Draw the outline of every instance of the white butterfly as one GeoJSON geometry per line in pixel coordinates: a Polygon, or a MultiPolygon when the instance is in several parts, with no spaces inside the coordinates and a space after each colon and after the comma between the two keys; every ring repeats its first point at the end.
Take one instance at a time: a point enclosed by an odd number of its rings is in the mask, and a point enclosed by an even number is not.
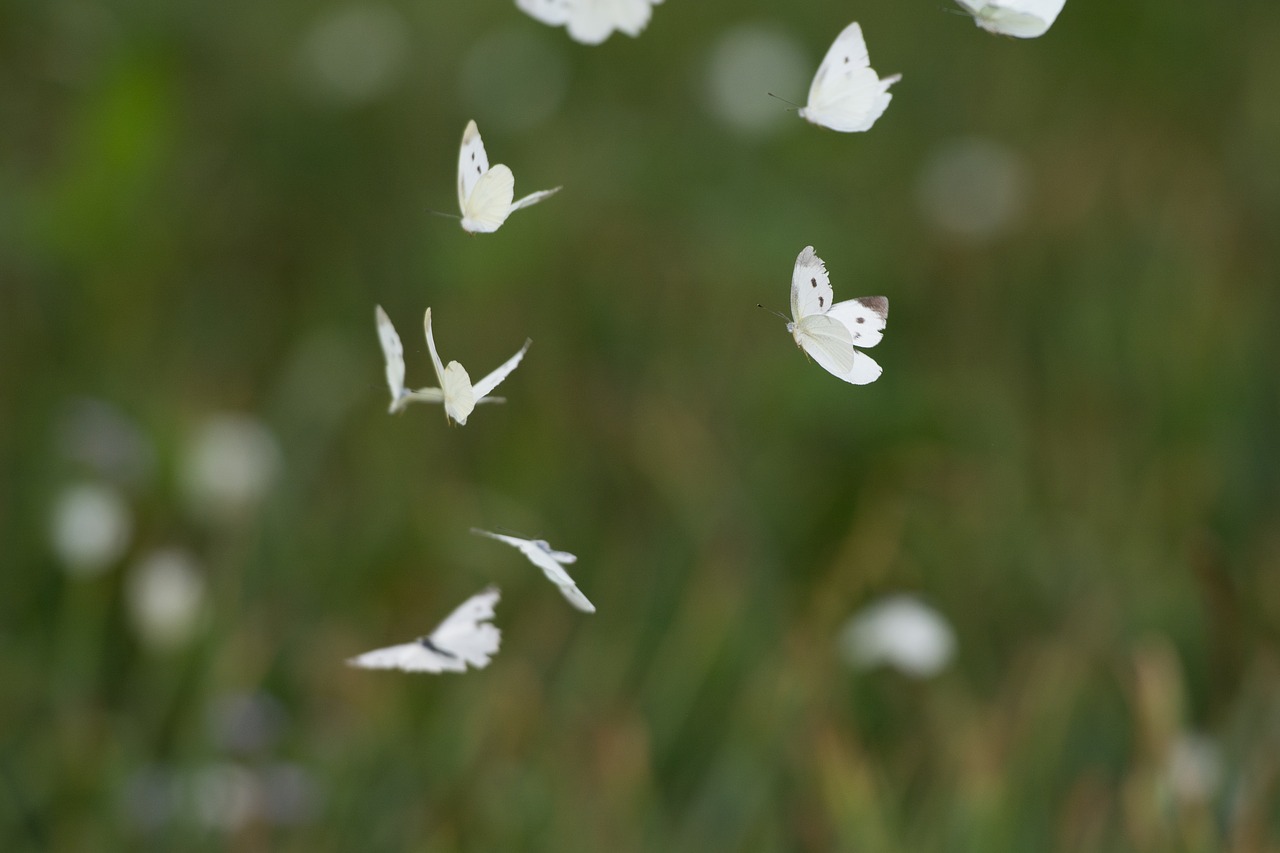
{"type": "Polygon", "coordinates": [[[513,211],[537,203],[558,191],[561,187],[537,192],[513,202],[514,192],[514,178],[510,168],[501,164],[490,167],[486,151],[474,120],[466,126],[460,150],[458,172],[458,191],[462,228],[471,233],[489,233],[497,230],[513,211]]]}
{"type": "Polygon", "coordinates": [[[501,633],[491,622],[500,593],[497,587],[491,586],[467,600],[453,611],[433,632],[412,642],[379,649],[362,654],[347,661],[350,666],[373,669],[397,669],[416,672],[463,672],[470,666],[477,669],[485,668],[499,648],[501,633]]]}
{"type": "Polygon", "coordinates": [[[867,131],[886,109],[892,98],[887,89],[902,78],[899,73],[881,80],[870,66],[868,51],[859,24],[855,22],[846,27],[835,40],[822,62],[811,84],[807,105],[798,111],[799,115],[812,123],[842,132],[867,131]]]}
{"type": "Polygon", "coordinates": [[[956,0],[960,5],[973,16],[976,25],[990,32],[1020,38],[1034,38],[1043,35],[1055,21],[1065,4],[1065,0],[956,0]]]}
{"type": "Polygon", "coordinates": [[[423,388],[412,392],[412,398],[424,402],[443,403],[447,417],[464,426],[476,404],[487,402],[500,402],[501,398],[489,397],[492,392],[520,363],[531,343],[528,338],[522,348],[512,357],[473,385],[465,368],[456,361],[450,361],[447,366],[443,365],[435,346],[431,322],[431,309],[427,308],[424,318],[425,335],[430,354],[441,388],[423,388]]]}
{"type": "Polygon", "coordinates": [[[553,550],[547,541],[526,539],[494,533],[478,528],[472,528],[473,533],[498,540],[517,548],[529,561],[542,570],[546,577],[559,588],[562,594],[569,603],[580,611],[594,613],[596,608],[579,589],[574,581],[561,566],[576,563],[576,556],[568,552],[553,550]]]}
{"type": "Polygon", "coordinates": [[[833,304],[833,290],[824,264],[809,245],[797,257],[793,273],[791,296],[792,321],[787,326],[798,346],[828,372],[851,384],[860,385],[875,381],[883,370],[875,361],[854,347],[871,348],[880,342],[887,320],[888,300],[881,296],[859,298],[833,304]]]}
{"type": "Polygon", "coordinates": [[[636,38],[647,25],[651,16],[652,8],[663,0],[516,0],[517,7],[539,21],[552,26],[566,26],[570,37],[581,43],[594,45],[602,43],[616,30],[636,38]]]}

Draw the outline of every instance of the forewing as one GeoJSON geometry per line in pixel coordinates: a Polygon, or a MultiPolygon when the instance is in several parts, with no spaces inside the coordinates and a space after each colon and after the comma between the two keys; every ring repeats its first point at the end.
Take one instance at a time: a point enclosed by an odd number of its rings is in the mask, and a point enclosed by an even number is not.
{"type": "Polygon", "coordinates": [[[849,332],[855,347],[872,348],[881,341],[887,321],[888,301],[885,297],[865,297],[839,302],[832,306],[827,316],[843,324],[849,332]]]}
{"type": "Polygon", "coordinates": [[[514,194],[514,179],[511,170],[502,163],[492,167],[479,178],[462,207],[462,228],[473,233],[490,233],[497,230],[511,213],[514,194]]]}
{"type": "Polygon", "coordinates": [[[405,368],[402,342],[388,316],[380,306],[376,306],[375,314],[378,334],[385,361],[385,372],[392,399],[391,411],[395,412],[404,393],[405,368]]]}
{"type": "Polygon", "coordinates": [[[476,668],[484,668],[499,648],[501,631],[487,621],[493,618],[496,604],[500,597],[499,589],[491,586],[470,598],[452,612],[430,635],[430,641],[439,648],[476,668]]]}
{"type": "Polygon", "coordinates": [[[512,203],[510,207],[511,212],[537,203],[553,195],[559,191],[562,187],[554,187],[556,188],[536,192],[522,198],[512,203]]]}
{"type": "Polygon", "coordinates": [[[572,606],[584,612],[595,612],[595,607],[581,592],[573,580],[549,551],[533,542],[528,542],[521,550],[532,563],[543,571],[547,578],[558,587],[565,598],[572,606]]]}
{"type": "Polygon", "coordinates": [[[424,330],[429,352],[438,380],[443,388],[445,370],[444,366],[438,354],[434,341],[432,329],[432,313],[431,308],[427,308],[424,315],[424,330]]]}
{"type": "Polygon", "coordinates": [[[811,315],[798,323],[793,333],[797,343],[809,356],[827,371],[843,378],[852,368],[854,362],[852,336],[843,324],[824,315],[811,315]]]}
{"type": "Polygon", "coordinates": [[[431,387],[430,386],[406,392],[403,398],[403,402],[441,403],[444,399],[443,389],[431,387]]]}
{"type": "Polygon", "coordinates": [[[517,7],[540,22],[553,26],[562,26],[569,20],[574,3],[569,0],[516,0],[517,7]]]}
{"type": "Polygon", "coordinates": [[[477,183],[490,169],[486,151],[474,119],[466,126],[460,149],[458,171],[458,193],[460,210],[465,217],[467,210],[467,200],[472,194],[477,183]]]}
{"type": "Polygon", "coordinates": [[[791,307],[793,320],[797,322],[810,315],[825,313],[832,305],[833,291],[824,262],[816,255],[812,246],[807,246],[797,257],[793,271],[791,295],[791,307]]]}
{"type": "Polygon", "coordinates": [[[569,565],[574,564],[577,560],[577,556],[569,552],[555,550],[548,548],[547,553],[557,562],[564,565],[569,565]]]}
{"type": "Polygon", "coordinates": [[[352,666],[370,669],[397,669],[406,671],[439,673],[445,671],[463,671],[465,667],[460,658],[451,658],[428,649],[418,641],[374,650],[349,659],[347,663],[352,666]]]}
{"type": "Polygon", "coordinates": [[[514,355],[496,369],[473,385],[474,399],[479,400],[487,396],[516,369],[531,344],[531,339],[527,339],[522,348],[514,355]]]}
{"type": "Polygon", "coordinates": [[[470,531],[474,534],[485,536],[505,543],[518,549],[522,549],[529,540],[502,534],[495,533],[484,529],[472,527],[470,531]]]}

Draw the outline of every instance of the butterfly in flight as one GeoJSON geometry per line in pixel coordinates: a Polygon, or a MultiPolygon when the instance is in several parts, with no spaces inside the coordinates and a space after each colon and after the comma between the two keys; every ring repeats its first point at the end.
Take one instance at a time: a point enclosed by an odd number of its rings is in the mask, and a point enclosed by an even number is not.
{"type": "Polygon", "coordinates": [[[879,377],[882,369],[874,360],[857,348],[872,348],[881,341],[887,320],[888,300],[884,296],[862,297],[833,304],[833,289],[824,263],[809,245],[800,253],[794,266],[791,293],[792,321],[786,325],[799,347],[823,368],[838,378],[855,385],[869,384],[879,377]]]}
{"type": "Polygon", "coordinates": [[[491,586],[467,600],[446,617],[433,632],[412,642],[382,648],[359,655],[346,661],[350,666],[372,669],[397,669],[414,672],[465,672],[468,666],[477,669],[486,667],[500,646],[501,631],[491,623],[500,594],[498,587],[491,586]]]}
{"type": "Polygon", "coordinates": [[[574,581],[562,566],[572,564],[578,560],[574,554],[552,549],[546,540],[531,540],[518,537],[500,534],[477,528],[472,528],[473,533],[491,538],[503,542],[516,548],[532,563],[543,571],[544,575],[559,588],[565,599],[573,606],[583,612],[594,613],[596,608],[579,589],[574,581]]]}
{"type": "Polygon", "coordinates": [[[1065,4],[1065,0],[956,0],[973,17],[976,25],[992,33],[1021,38],[1035,38],[1044,34],[1055,21],[1065,4]]]}
{"type": "Polygon", "coordinates": [[[509,167],[499,164],[490,167],[486,151],[474,119],[466,127],[460,149],[458,171],[458,193],[462,228],[471,233],[488,233],[496,231],[514,211],[541,201],[559,191],[560,187],[533,193],[514,202],[514,176],[509,167]]]}
{"type": "Polygon", "coordinates": [[[799,109],[798,115],[814,124],[843,132],[867,131],[883,113],[892,99],[888,88],[901,79],[900,73],[881,79],[870,66],[867,47],[859,24],[854,22],[842,31],[829,49],[813,79],[806,106],[799,109]]]}
{"type": "Polygon", "coordinates": [[[653,7],[663,0],[516,0],[517,7],[537,20],[551,26],[565,26],[571,38],[583,44],[596,45],[603,43],[616,29],[632,37],[638,37],[649,22],[653,7]]]}

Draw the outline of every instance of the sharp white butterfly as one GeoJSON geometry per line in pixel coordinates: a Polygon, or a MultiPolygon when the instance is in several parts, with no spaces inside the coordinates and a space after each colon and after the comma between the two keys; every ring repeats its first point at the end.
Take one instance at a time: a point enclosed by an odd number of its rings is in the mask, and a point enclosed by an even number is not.
{"type": "Polygon", "coordinates": [[[513,211],[537,203],[558,191],[561,187],[537,192],[513,202],[514,194],[514,177],[509,167],[499,164],[490,167],[486,151],[474,119],[466,126],[460,150],[458,170],[458,192],[462,227],[470,233],[489,233],[497,230],[513,211]]]}
{"type": "Polygon", "coordinates": [[[888,300],[881,296],[857,298],[833,304],[833,290],[824,263],[809,245],[799,255],[794,266],[791,293],[791,308],[793,321],[786,325],[799,347],[823,368],[840,379],[855,385],[869,384],[880,376],[882,369],[875,361],[854,347],[871,348],[880,342],[887,320],[888,300]]]}
{"type": "Polygon", "coordinates": [[[552,26],[565,26],[571,38],[583,44],[597,45],[603,42],[616,30],[636,38],[647,25],[652,13],[652,7],[663,0],[516,0],[517,7],[537,20],[552,26]]]}
{"type": "Polygon", "coordinates": [[[442,363],[434,343],[430,307],[424,315],[424,330],[429,351],[441,388],[425,388],[412,392],[415,399],[425,402],[443,402],[447,417],[464,426],[476,404],[500,399],[488,396],[520,363],[531,343],[528,338],[522,348],[512,357],[473,385],[465,368],[456,361],[450,361],[447,366],[442,363]]]}
{"type": "Polygon", "coordinates": [[[867,131],[886,109],[892,98],[887,89],[902,78],[899,73],[881,80],[870,66],[868,51],[859,24],[855,22],[845,28],[830,47],[811,84],[807,105],[798,111],[799,115],[814,124],[843,132],[867,131]]]}
{"type": "Polygon", "coordinates": [[[347,661],[350,666],[374,669],[397,669],[414,672],[463,672],[470,666],[477,669],[486,667],[500,646],[501,631],[491,623],[500,594],[498,587],[491,586],[467,600],[453,611],[433,632],[412,642],[379,649],[362,654],[347,661]]]}
{"type": "Polygon", "coordinates": [[[579,589],[576,584],[562,566],[576,563],[576,556],[568,552],[553,550],[546,540],[532,540],[490,532],[479,528],[472,528],[473,533],[491,538],[508,544],[518,549],[529,561],[542,570],[545,576],[558,587],[566,600],[573,606],[583,612],[594,613],[596,608],[579,589]]]}
{"type": "Polygon", "coordinates": [[[957,0],[960,6],[972,15],[977,25],[990,32],[1020,38],[1034,38],[1043,35],[1055,21],[1065,4],[1065,0],[957,0]]]}

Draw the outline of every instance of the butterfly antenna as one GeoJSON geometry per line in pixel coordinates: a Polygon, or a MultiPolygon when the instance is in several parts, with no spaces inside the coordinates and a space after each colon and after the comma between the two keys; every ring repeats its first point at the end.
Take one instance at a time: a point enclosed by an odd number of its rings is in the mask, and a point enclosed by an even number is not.
{"type": "Polygon", "coordinates": [[[428,208],[426,212],[442,217],[460,220],[461,216],[459,215],[447,213],[428,208]]]}
{"type": "Polygon", "coordinates": [[[759,303],[757,303],[757,307],[762,309],[768,311],[783,320],[787,322],[791,322],[790,318],[789,318],[781,313],[771,309],[767,309],[766,307],[759,303]]]}
{"type": "Polygon", "coordinates": [[[770,92],[765,93],[770,97],[774,98],[784,103],[789,104],[792,110],[796,110],[800,109],[800,106],[788,100],[774,94],[770,92]]]}

